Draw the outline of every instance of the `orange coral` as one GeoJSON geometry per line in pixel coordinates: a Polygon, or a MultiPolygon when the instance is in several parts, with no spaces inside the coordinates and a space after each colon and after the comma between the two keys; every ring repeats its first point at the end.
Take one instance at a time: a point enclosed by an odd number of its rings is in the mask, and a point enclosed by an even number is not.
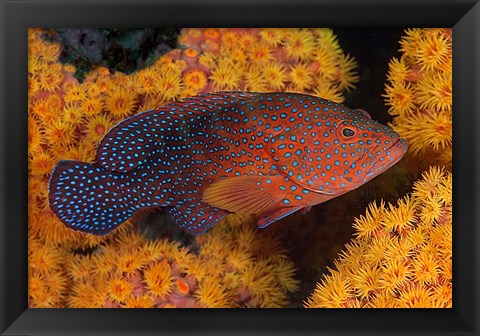
{"type": "Polygon", "coordinates": [[[355,72],[356,62],[349,56],[343,53],[331,29],[226,29],[214,30],[219,36],[212,40],[209,29],[185,29],[180,41],[186,47],[185,51],[196,50],[189,56],[187,64],[191,67],[200,66],[210,74],[211,83],[203,90],[229,90],[278,91],[287,90],[309,93],[314,93],[317,83],[330,90],[328,98],[339,102],[343,100],[343,90],[350,90],[359,79],[355,72]],[[215,47],[211,48],[214,41],[215,47]]]}
{"type": "Polygon", "coordinates": [[[239,232],[248,231],[256,224],[250,219],[235,216],[227,219],[221,229],[212,229],[207,238],[203,236],[198,238],[198,255],[176,243],[166,240],[150,241],[133,231],[116,232],[106,246],[97,249],[91,256],[82,256],[71,254],[66,255],[67,272],[74,283],[74,289],[66,301],[68,306],[79,307],[90,304],[102,307],[129,307],[142,303],[146,306],[159,307],[171,305],[179,307],[281,307],[287,304],[287,293],[296,291],[298,287],[293,263],[287,261],[283,251],[278,248],[280,242],[278,236],[266,233],[257,238],[262,249],[256,251],[242,244],[232,255],[227,247],[237,239],[239,232]],[[211,239],[220,245],[212,251],[211,239]],[[79,288],[89,288],[90,295],[83,293],[79,288]],[[259,251],[267,249],[268,259],[259,251]]]}
{"type": "Polygon", "coordinates": [[[305,303],[305,307],[416,307],[427,308],[452,306],[452,205],[451,198],[443,199],[439,195],[452,194],[451,174],[442,168],[432,167],[429,171],[424,173],[422,179],[416,182],[412,194],[401,199],[396,206],[391,205],[387,206],[383,203],[370,205],[365,215],[355,220],[356,239],[346,246],[346,251],[335,263],[335,270],[325,277],[305,303]],[[422,215],[423,209],[432,207],[438,209],[427,216],[422,215]]]}
{"type": "Polygon", "coordinates": [[[389,65],[388,80],[384,95],[386,102],[390,107],[389,112],[394,116],[393,127],[400,135],[408,141],[410,149],[409,154],[413,157],[416,167],[420,162],[424,165],[437,164],[451,166],[452,158],[451,154],[452,146],[452,38],[451,29],[408,29],[400,42],[402,55],[400,59],[393,58],[389,65]]]}

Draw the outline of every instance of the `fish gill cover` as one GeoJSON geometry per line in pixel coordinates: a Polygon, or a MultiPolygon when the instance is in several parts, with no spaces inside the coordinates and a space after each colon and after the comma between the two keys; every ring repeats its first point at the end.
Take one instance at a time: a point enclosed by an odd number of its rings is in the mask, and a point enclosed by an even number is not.
{"type": "MultiPolygon", "coordinates": [[[[73,160],[94,163],[97,144],[111,128],[126,117],[198,94],[220,90],[285,91],[309,93],[337,102],[343,101],[343,92],[353,88],[357,79],[354,60],[343,53],[334,34],[328,29],[186,29],[179,40],[184,46],[161,57],[152,66],[129,75],[99,67],[85,76],[81,84],[73,76],[75,67],[58,63],[59,45],[41,40],[41,30],[29,30],[29,302],[30,307],[111,307],[143,306],[148,307],[191,306],[278,307],[297,306],[311,290],[314,281],[299,281],[297,267],[303,265],[313,269],[310,280],[324,273],[327,255],[333,258],[343,246],[345,238],[323,256],[316,255],[318,243],[309,251],[297,252],[288,237],[293,226],[281,223],[263,230],[256,229],[252,221],[231,215],[202,236],[187,239],[170,223],[162,226],[162,235],[151,233],[160,225],[146,223],[150,218],[148,213],[137,213],[110,236],[87,235],[67,229],[49,209],[47,183],[55,163],[61,160],[73,160]],[[118,286],[101,287],[103,281],[115,278],[118,286]],[[189,256],[184,258],[168,253],[176,251],[189,256]],[[219,269],[210,276],[204,276],[209,269],[219,269]],[[159,253],[149,257],[149,246],[159,253]],[[87,288],[92,296],[83,297],[87,288]]],[[[315,232],[320,239],[334,230],[334,221],[322,217],[326,225],[308,226],[303,232],[315,232]]],[[[332,215],[342,216],[333,203],[326,203],[332,215]]],[[[388,189],[397,191],[397,177],[388,189]]],[[[295,236],[302,237],[302,231],[295,230],[295,236]]],[[[299,217],[295,215],[288,220],[294,222],[299,217]]]]}

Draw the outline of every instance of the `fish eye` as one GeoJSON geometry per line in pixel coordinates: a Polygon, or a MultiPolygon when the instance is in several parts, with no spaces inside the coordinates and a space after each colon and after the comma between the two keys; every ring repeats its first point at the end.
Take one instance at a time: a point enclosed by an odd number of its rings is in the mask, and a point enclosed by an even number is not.
{"type": "Polygon", "coordinates": [[[343,141],[344,142],[349,142],[347,143],[353,142],[357,138],[358,132],[357,128],[355,126],[351,125],[347,122],[343,121],[345,122],[339,124],[337,127],[336,131],[337,137],[343,141]]]}
{"type": "Polygon", "coordinates": [[[342,129],[342,135],[347,138],[351,138],[355,135],[355,131],[352,128],[346,127],[342,129]]]}

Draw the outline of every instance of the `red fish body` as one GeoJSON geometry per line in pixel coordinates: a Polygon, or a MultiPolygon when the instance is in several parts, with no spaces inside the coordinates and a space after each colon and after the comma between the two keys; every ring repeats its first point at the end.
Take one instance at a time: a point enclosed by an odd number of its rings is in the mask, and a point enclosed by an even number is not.
{"type": "Polygon", "coordinates": [[[60,161],[52,172],[49,188],[50,207],[66,225],[74,229],[99,235],[108,234],[141,207],[166,206],[178,226],[188,233],[203,233],[229,213],[256,215],[258,226],[264,227],[296,211],[306,211],[312,206],[336,197],[360,186],[398,162],[407,150],[407,143],[389,127],[372,120],[368,114],[318,97],[293,93],[256,93],[222,92],[194,97],[128,118],[110,130],[98,146],[95,164],[72,161],[60,161]]]}

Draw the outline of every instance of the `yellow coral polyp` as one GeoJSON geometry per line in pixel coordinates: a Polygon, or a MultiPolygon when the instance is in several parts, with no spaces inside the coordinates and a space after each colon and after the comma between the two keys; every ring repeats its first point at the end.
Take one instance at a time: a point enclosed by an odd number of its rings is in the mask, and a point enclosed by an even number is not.
{"type": "Polygon", "coordinates": [[[274,267],[274,271],[277,275],[280,284],[286,292],[294,292],[298,290],[300,285],[300,281],[295,278],[295,266],[293,262],[287,259],[282,258],[277,261],[274,267]]]}
{"type": "Polygon", "coordinates": [[[118,87],[119,88],[112,88],[112,90],[108,91],[107,95],[105,99],[105,107],[116,120],[121,120],[128,116],[132,113],[134,107],[137,102],[137,98],[122,88],[118,87]]]}
{"type": "Polygon", "coordinates": [[[35,152],[31,153],[30,152],[29,168],[30,174],[34,176],[37,175],[41,175],[45,176],[49,175],[54,166],[56,161],[51,153],[47,151],[41,149],[35,152]]]}
{"type": "Polygon", "coordinates": [[[452,125],[451,114],[447,112],[432,113],[418,114],[413,115],[406,119],[402,118],[397,119],[398,123],[395,128],[407,141],[409,141],[411,153],[418,156],[424,156],[429,153],[441,151],[444,148],[450,148],[452,143],[452,125]]]}
{"type": "Polygon", "coordinates": [[[238,38],[238,43],[241,48],[246,50],[250,50],[254,48],[256,44],[256,36],[248,32],[246,32],[241,34],[240,35],[238,38]]]}
{"type": "Polygon", "coordinates": [[[243,76],[243,80],[245,83],[245,90],[253,92],[262,92],[267,91],[267,82],[263,74],[262,68],[254,64],[250,64],[247,69],[243,76]]]}
{"type": "Polygon", "coordinates": [[[408,77],[409,73],[409,69],[408,67],[403,60],[404,59],[398,59],[394,57],[395,58],[392,58],[389,64],[389,68],[387,77],[389,81],[398,82],[404,82],[408,77]]]}
{"type": "Polygon", "coordinates": [[[385,215],[382,221],[382,225],[388,230],[396,231],[396,232],[400,233],[412,226],[416,221],[414,216],[415,212],[416,200],[415,200],[407,196],[406,197],[398,201],[395,207],[390,204],[389,206],[389,210],[385,215]]]}
{"type": "Polygon", "coordinates": [[[252,61],[258,63],[266,63],[272,60],[273,58],[273,52],[271,48],[268,45],[260,43],[261,44],[255,44],[253,47],[248,49],[249,53],[249,56],[252,61]]]}
{"type": "Polygon", "coordinates": [[[404,85],[403,83],[394,82],[394,85],[386,85],[386,93],[384,96],[388,99],[387,104],[391,106],[391,114],[408,114],[415,110],[415,93],[410,84],[408,83],[404,85]]]}
{"type": "Polygon", "coordinates": [[[337,53],[329,48],[320,48],[317,49],[313,58],[314,64],[317,72],[323,77],[330,80],[334,80],[337,72],[336,65],[337,53]]]}
{"type": "Polygon", "coordinates": [[[420,107],[421,109],[437,111],[449,111],[452,107],[452,81],[451,74],[446,74],[442,73],[435,76],[426,77],[417,82],[418,88],[416,93],[417,99],[420,103],[420,107]]]}
{"type": "Polygon", "coordinates": [[[156,84],[156,89],[160,97],[166,101],[172,101],[178,99],[182,91],[183,85],[179,74],[174,72],[170,73],[166,72],[158,77],[156,84]]]}
{"type": "Polygon", "coordinates": [[[214,69],[212,69],[212,74],[210,77],[214,87],[217,90],[234,90],[238,89],[240,84],[241,78],[241,74],[237,67],[229,59],[225,59],[220,61],[214,69]]]}
{"type": "Polygon", "coordinates": [[[291,29],[288,33],[283,43],[287,57],[293,60],[302,61],[306,61],[310,59],[315,49],[315,40],[313,35],[311,31],[299,29],[291,29]]]}
{"type": "Polygon", "coordinates": [[[204,280],[200,284],[198,289],[195,293],[195,296],[199,301],[202,306],[210,308],[226,308],[230,307],[231,299],[226,291],[220,285],[220,280],[212,277],[204,280]]]}
{"type": "Polygon", "coordinates": [[[221,33],[221,37],[222,45],[229,47],[235,46],[237,44],[238,40],[238,35],[236,32],[232,31],[228,31],[222,34],[221,33]]]}
{"type": "Polygon", "coordinates": [[[31,274],[30,276],[28,289],[30,301],[29,303],[31,307],[38,308],[51,308],[58,304],[57,298],[49,290],[49,286],[44,275],[35,274],[31,274]]]}
{"type": "Polygon", "coordinates": [[[79,85],[73,85],[66,89],[65,90],[65,94],[63,98],[65,104],[80,102],[86,99],[87,95],[86,91],[84,87],[79,85]]]}
{"type": "Polygon", "coordinates": [[[44,133],[46,138],[48,142],[51,146],[58,145],[68,145],[76,140],[75,132],[75,128],[71,124],[58,120],[56,120],[46,126],[44,133]]]}
{"type": "Polygon", "coordinates": [[[162,262],[154,264],[144,271],[144,276],[147,287],[153,295],[163,298],[171,292],[173,288],[173,277],[171,273],[171,269],[169,264],[164,260],[162,262]]]}
{"type": "Polygon", "coordinates": [[[155,303],[154,299],[151,297],[147,295],[143,295],[141,296],[131,296],[126,299],[125,302],[120,305],[123,308],[153,308],[155,303]]]}
{"type": "Polygon", "coordinates": [[[146,261],[141,254],[137,253],[137,250],[131,248],[124,251],[122,251],[117,261],[119,269],[126,274],[131,274],[135,273],[139,269],[140,269],[145,265],[146,261]]]}
{"type": "Polygon", "coordinates": [[[319,96],[324,98],[338,103],[342,103],[344,100],[344,98],[339,87],[335,85],[331,85],[318,82],[314,85],[314,91],[315,95],[319,96]]]}
{"type": "Polygon", "coordinates": [[[366,215],[361,215],[355,219],[353,226],[356,230],[356,235],[361,238],[371,238],[378,229],[380,225],[385,204],[382,200],[378,206],[376,203],[370,203],[365,214],[366,215]]]}
{"type": "Polygon", "coordinates": [[[184,75],[184,83],[186,88],[191,89],[192,89],[197,92],[205,88],[207,84],[207,76],[204,71],[203,71],[199,69],[192,69],[191,71],[187,71],[184,75]]]}
{"type": "Polygon", "coordinates": [[[70,258],[68,267],[70,275],[75,281],[81,281],[90,280],[90,275],[92,271],[92,259],[88,256],[74,255],[74,257],[70,258]]]}
{"type": "Polygon", "coordinates": [[[419,42],[414,57],[424,70],[430,71],[434,70],[447,60],[449,56],[452,53],[451,48],[451,42],[449,38],[441,34],[435,34],[430,31],[423,35],[423,38],[419,42]]]}
{"type": "Polygon", "coordinates": [[[410,284],[407,288],[401,291],[400,296],[396,301],[399,308],[423,308],[428,306],[432,302],[432,298],[430,290],[423,287],[419,285],[414,284],[410,284]]]}
{"type": "Polygon", "coordinates": [[[436,256],[428,253],[419,253],[415,259],[413,274],[415,280],[421,282],[429,284],[433,282],[438,278],[439,272],[439,268],[438,263],[436,260],[436,256]]]}
{"type": "Polygon", "coordinates": [[[105,307],[105,303],[107,296],[106,288],[99,286],[93,285],[90,281],[85,283],[75,283],[72,289],[72,293],[67,300],[67,306],[73,308],[101,308],[105,307]]]}
{"type": "Polygon", "coordinates": [[[60,64],[53,64],[51,65],[40,68],[36,75],[38,79],[39,87],[44,90],[51,92],[57,90],[60,86],[64,78],[63,72],[60,64]]]}
{"type": "Polygon", "coordinates": [[[63,107],[62,113],[62,117],[63,121],[70,124],[75,127],[79,126],[83,121],[84,121],[85,117],[82,110],[80,106],[77,106],[77,104],[68,104],[63,107]]]}
{"type": "Polygon", "coordinates": [[[123,302],[133,295],[133,288],[134,290],[133,284],[128,281],[124,278],[117,275],[109,279],[108,280],[108,296],[113,300],[118,303],[123,302]]]}
{"type": "Polygon", "coordinates": [[[86,136],[94,142],[100,141],[103,137],[116,123],[107,116],[109,115],[98,115],[88,120],[86,125],[85,132],[86,136]]]}
{"type": "Polygon", "coordinates": [[[380,272],[379,268],[373,268],[366,266],[359,268],[356,272],[352,274],[352,282],[354,285],[357,296],[362,300],[369,297],[373,292],[377,290],[380,272]]]}
{"type": "Polygon", "coordinates": [[[263,41],[264,42],[269,45],[273,47],[280,45],[284,36],[284,34],[278,29],[270,29],[266,28],[268,29],[262,29],[259,33],[260,36],[263,41]]]}
{"type": "Polygon", "coordinates": [[[27,140],[28,146],[30,152],[34,152],[38,150],[43,143],[45,143],[46,140],[44,136],[43,132],[38,124],[38,123],[33,117],[29,116],[28,119],[28,136],[27,140]]]}
{"type": "Polygon", "coordinates": [[[237,248],[238,249],[234,249],[227,254],[227,263],[236,269],[240,269],[238,270],[245,269],[253,260],[253,256],[249,253],[245,251],[241,250],[237,248]]]}
{"type": "Polygon", "coordinates": [[[284,67],[279,63],[272,62],[268,64],[263,67],[264,76],[268,85],[270,89],[272,89],[276,91],[280,91],[284,88],[286,80],[286,71],[284,67]]]}
{"type": "Polygon", "coordinates": [[[411,28],[405,30],[405,34],[403,37],[400,42],[400,47],[401,45],[400,51],[407,57],[413,57],[413,56],[416,52],[418,48],[418,46],[421,42],[422,37],[424,33],[421,29],[411,28]]]}
{"type": "Polygon", "coordinates": [[[314,81],[313,76],[312,78],[312,73],[305,64],[299,63],[299,64],[290,69],[290,78],[292,83],[297,90],[303,91],[310,88],[313,85],[314,81]]]}
{"type": "Polygon", "coordinates": [[[339,56],[339,61],[337,73],[336,75],[340,89],[349,91],[356,87],[354,83],[359,81],[359,77],[355,70],[357,66],[357,64],[355,60],[352,56],[348,55],[343,55],[343,54],[339,56]]]}
{"type": "Polygon", "coordinates": [[[341,308],[345,306],[350,296],[351,287],[350,286],[349,280],[341,277],[335,273],[334,274],[327,276],[321,284],[317,284],[313,295],[309,297],[305,304],[305,308],[341,308]]]}

